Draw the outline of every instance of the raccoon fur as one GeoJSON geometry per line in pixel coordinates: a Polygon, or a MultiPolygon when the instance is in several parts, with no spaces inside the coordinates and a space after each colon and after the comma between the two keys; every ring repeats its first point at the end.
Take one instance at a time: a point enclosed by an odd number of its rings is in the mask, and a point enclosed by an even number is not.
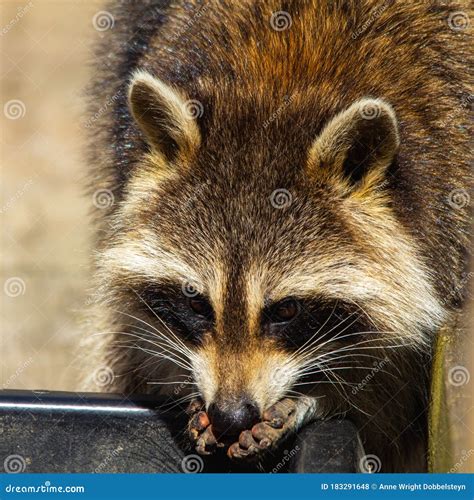
{"type": "Polygon", "coordinates": [[[438,328],[462,304],[469,240],[472,189],[471,50],[465,20],[473,19],[468,3],[334,0],[146,1],[116,2],[105,7],[114,21],[98,41],[89,104],[90,156],[90,191],[96,206],[97,242],[90,340],[86,343],[89,382],[102,390],[169,395],[190,404],[189,436],[199,453],[212,453],[221,441],[233,460],[256,460],[311,420],[344,417],[355,422],[367,453],[378,456],[381,471],[424,471],[432,348],[438,328]],[[97,371],[105,366],[113,375],[108,385],[98,383],[97,371]]]}

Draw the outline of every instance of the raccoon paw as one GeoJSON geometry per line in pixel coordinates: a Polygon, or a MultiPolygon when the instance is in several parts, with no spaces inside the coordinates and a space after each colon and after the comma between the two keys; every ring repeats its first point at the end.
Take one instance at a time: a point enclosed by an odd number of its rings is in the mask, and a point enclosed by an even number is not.
{"type": "Polygon", "coordinates": [[[216,449],[214,448],[224,446],[218,442],[213,433],[209,418],[206,412],[202,410],[203,405],[198,402],[193,402],[189,407],[188,412],[191,416],[188,425],[188,432],[197,452],[202,455],[209,455],[216,449]]]}
{"type": "Polygon", "coordinates": [[[251,430],[243,431],[240,435],[238,441],[230,446],[227,453],[230,458],[235,459],[252,458],[263,453],[265,451],[277,446],[296,426],[296,402],[290,399],[283,399],[265,411],[262,416],[262,422],[255,424],[251,430]]]}

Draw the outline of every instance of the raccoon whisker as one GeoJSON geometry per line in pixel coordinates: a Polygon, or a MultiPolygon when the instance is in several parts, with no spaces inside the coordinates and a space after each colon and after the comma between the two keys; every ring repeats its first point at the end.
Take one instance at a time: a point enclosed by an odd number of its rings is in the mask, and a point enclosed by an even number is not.
{"type": "MultiPolygon", "coordinates": [[[[315,360],[323,360],[328,357],[331,356],[349,351],[353,352],[358,351],[364,351],[370,347],[360,347],[359,344],[355,344],[351,346],[342,346],[339,348],[326,352],[327,353],[315,354],[318,351],[316,350],[311,353],[312,357],[308,360],[308,356],[307,356],[301,360],[305,361],[303,365],[310,363],[315,360]]],[[[364,354],[364,355],[368,357],[372,357],[376,359],[380,359],[380,357],[373,355],[369,353],[364,354]]],[[[370,339],[371,341],[377,339],[370,339]]],[[[363,354],[356,355],[363,356],[363,354]]]]}
{"type": "MultiPolygon", "coordinates": [[[[142,348],[142,347],[135,345],[127,345],[113,344],[115,345],[119,345],[120,347],[124,347],[128,349],[135,349],[152,356],[155,358],[159,358],[160,361],[164,361],[167,360],[174,364],[182,369],[190,372],[191,370],[184,365],[172,358],[161,353],[160,352],[142,348]]],[[[137,368],[137,370],[143,369],[143,365],[137,368]]]]}
{"type": "MultiPolygon", "coordinates": [[[[331,369],[327,369],[322,373],[329,378],[329,375],[331,375],[336,379],[336,383],[330,380],[329,383],[331,383],[339,393],[341,396],[348,404],[367,416],[370,417],[371,415],[360,408],[354,403],[353,399],[349,398],[345,391],[344,386],[352,387],[357,386],[357,384],[348,382],[341,379],[337,374],[333,373],[331,369]],[[339,390],[339,386],[342,392],[339,390]]],[[[300,386],[305,385],[325,383],[326,382],[316,382],[302,382],[294,385],[300,386]]]]}
{"type": "Polygon", "coordinates": [[[188,351],[194,356],[194,354],[182,341],[169,327],[156,312],[133,288],[132,287],[132,290],[139,299],[148,309],[160,322],[179,344],[188,351]]]}
{"type": "MultiPolygon", "coordinates": [[[[364,332],[356,332],[332,339],[330,340],[336,342],[348,338],[352,336],[358,336],[366,334],[377,333],[377,334],[384,333],[394,333],[387,331],[368,331],[364,332]]],[[[379,342],[382,340],[379,338],[373,338],[371,339],[365,339],[365,340],[349,346],[343,346],[339,349],[331,352],[338,352],[338,350],[354,348],[356,346],[372,342],[379,342]]],[[[380,350],[388,348],[399,347],[407,347],[411,344],[403,343],[405,344],[382,345],[376,348],[380,350]]],[[[320,349],[325,345],[329,344],[330,342],[325,343],[317,346],[307,353],[301,359],[305,359],[308,355],[312,355],[320,349]]],[[[395,336],[390,339],[393,340],[404,339],[404,336],[395,336]]],[[[369,347],[366,348],[369,349],[369,347]]]]}
{"type": "MultiPolygon", "coordinates": [[[[345,363],[347,358],[353,359],[356,361],[358,357],[363,357],[375,359],[381,362],[387,358],[383,358],[364,353],[357,353],[351,352],[351,349],[339,349],[316,358],[311,364],[308,363],[299,368],[297,372],[299,377],[305,375],[307,376],[313,374],[341,363],[345,363]],[[340,352],[348,352],[348,354],[339,355],[340,352]]],[[[366,369],[373,370],[376,366],[366,367],[355,364],[351,366],[355,369],[366,369]]],[[[382,372],[395,378],[399,378],[394,373],[378,368],[378,372],[382,372]]],[[[396,369],[400,375],[400,372],[396,366],[393,367],[396,369]]],[[[361,348],[359,350],[364,350],[368,348],[361,348]]],[[[358,348],[352,350],[358,350],[358,348]]]]}
{"type": "MultiPolygon", "coordinates": [[[[314,385],[327,384],[334,385],[337,383],[335,382],[330,380],[327,380],[323,381],[313,381],[301,382],[297,382],[292,386],[295,387],[306,385],[314,385]]],[[[356,384],[344,381],[343,384],[351,386],[355,386],[356,384]]]]}
{"type": "MultiPolygon", "coordinates": [[[[127,313],[121,311],[115,310],[114,312],[127,316],[144,324],[152,329],[156,333],[169,341],[171,340],[167,337],[155,327],[142,319],[127,313]]],[[[165,327],[176,341],[188,354],[190,358],[195,356],[193,352],[178,338],[161,319],[157,316],[158,318],[165,327]]]]}
{"type": "MultiPolygon", "coordinates": [[[[352,326],[358,319],[357,316],[353,321],[342,330],[334,338],[330,338],[321,344],[316,340],[312,343],[316,343],[315,347],[308,346],[306,350],[302,352],[303,356],[302,355],[303,360],[306,355],[314,352],[314,350],[318,350],[330,343],[337,340],[341,340],[342,338],[346,338],[346,336],[342,336],[338,336],[352,326]]],[[[349,317],[343,320],[337,325],[332,328],[321,337],[323,338],[337,328],[338,328],[349,318],[356,313],[352,313],[349,317]]],[[[355,335],[357,334],[354,333],[346,335],[348,336],[355,335]]]]}
{"type": "MultiPolygon", "coordinates": [[[[288,389],[285,394],[291,395],[292,394],[296,395],[299,397],[307,397],[307,395],[301,392],[290,389],[288,389]]],[[[313,399],[321,399],[325,397],[326,397],[326,395],[322,395],[320,396],[312,396],[313,399]]]]}
{"type": "MultiPolygon", "coordinates": [[[[298,369],[298,374],[303,374],[308,372],[306,371],[319,367],[324,366],[330,363],[333,363],[342,359],[347,358],[351,358],[356,361],[358,357],[370,357],[377,360],[381,362],[384,358],[377,356],[373,356],[353,351],[364,351],[370,349],[380,349],[376,347],[364,347],[362,348],[344,349],[331,352],[307,361],[298,369]],[[345,353],[344,355],[340,355],[341,353],[345,353]]],[[[355,363],[353,366],[357,366],[355,363]]],[[[396,370],[400,373],[398,369],[396,370]]]]}
{"type": "Polygon", "coordinates": [[[186,370],[191,371],[192,369],[174,358],[166,355],[161,352],[149,349],[144,348],[143,346],[133,345],[129,345],[122,343],[118,342],[114,342],[113,344],[130,349],[135,349],[150,355],[157,356],[164,359],[167,359],[175,364],[180,367],[186,370]]]}
{"type": "Polygon", "coordinates": [[[366,344],[373,342],[378,342],[376,341],[380,339],[368,339],[349,346],[343,346],[337,349],[321,355],[321,359],[325,356],[343,352],[351,351],[355,351],[376,350],[381,351],[389,349],[397,349],[401,347],[407,347],[407,344],[403,343],[404,344],[393,344],[382,346],[384,347],[378,346],[366,346],[360,347],[361,345],[366,344]]]}
{"type": "Polygon", "coordinates": [[[178,381],[164,382],[152,381],[154,382],[147,382],[148,385],[198,385],[194,382],[190,382],[186,381],[187,382],[182,381],[178,381]]]}
{"type": "MultiPolygon", "coordinates": [[[[350,328],[353,324],[357,322],[361,315],[357,315],[353,321],[347,325],[333,337],[331,337],[326,340],[321,344],[317,340],[316,343],[315,348],[319,349],[332,342],[346,337],[346,335],[340,335],[344,332],[350,328]]],[[[322,338],[323,338],[336,329],[341,327],[346,320],[352,317],[356,313],[352,313],[352,314],[335,326],[325,334],[322,338]]],[[[356,332],[358,333],[347,334],[347,336],[358,334],[360,332],[356,332]]]]}
{"type": "MultiPolygon", "coordinates": [[[[130,332],[112,331],[108,332],[97,332],[93,334],[93,336],[100,335],[124,335],[139,339],[148,342],[157,347],[161,347],[165,353],[169,353],[169,356],[164,356],[160,354],[160,361],[167,359],[171,360],[173,363],[178,364],[179,361],[187,366],[183,368],[191,372],[192,368],[188,363],[188,360],[176,355],[173,351],[171,351],[165,347],[144,337],[140,335],[136,335],[130,332]],[[173,358],[175,355],[177,359],[173,358]]],[[[117,345],[121,347],[129,348],[131,346],[125,342],[127,341],[116,341],[111,344],[113,345],[117,345]]],[[[141,369],[143,369],[143,365],[140,366],[129,372],[133,373],[141,369]]]]}
{"type": "Polygon", "coordinates": [[[331,361],[331,362],[339,360],[343,358],[350,358],[357,359],[357,357],[367,357],[375,359],[380,362],[384,361],[388,362],[401,374],[397,366],[386,356],[383,358],[377,356],[355,352],[352,351],[364,351],[369,348],[363,347],[365,348],[357,348],[345,350],[346,349],[339,349],[326,354],[317,359],[319,359],[323,363],[331,361]],[[346,352],[350,353],[339,356],[340,352],[346,352]],[[335,356],[333,355],[337,355],[337,356],[326,359],[323,359],[328,356],[335,356]]]}
{"type": "MultiPolygon", "coordinates": [[[[294,355],[299,355],[307,353],[305,352],[310,352],[314,344],[316,344],[320,346],[324,345],[332,339],[329,339],[322,344],[319,344],[319,341],[328,336],[332,332],[341,326],[355,314],[355,312],[346,317],[326,332],[319,338],[316,337],[321,331],[330,319],[336,307],[336,305],[330,315],[325,322],[309,340],[313,342],[308,344],[306,343],[295,351],[294,355]]],[[[345,331],[349,327],[356,322],[358,318],[357,318],[341,331],[345,331]]]]}
{"type": "Polygon", "coordinates": [[[371,314],[368,313],[366,309],[361,305],[350,298],[348,298],[347,301],[357,307],[370,322],[374,327],[376,324],[376,323],[372,318],[371,314]]]}
{"type": "MultiPolygon", "coordinates": [[[[358,366],[348,365],[350,366],[346,366],[340,367],[339,366],[333,367],[326,367],[321,370],[316,370],[303,373],[306,376],[325,372],[325,370],[336,371],[352,369],[357,370],[364,370],[369,371],[373,370],[374,366],[358,366]]],[[[378,371],[383,373],[390,374],[389,372],[382,370],[378,370],[378,371]]]]}
{"type": "MultiPolygon", "coordinates": [[[[181,354],[185,357],[183,358],[177,354],[175,355],[184,362],[190,361],[188,356],[186,352],[185,352],[168,339],[165,337],[159,337],[156,335],[151,335],[152,338],[144,337],[142,333],[136,332],[132,330],[132,333],[126,332],[121,333],[131,336],[136,333],[136,337],[142,339],[146,342],[148,342],[153,345],[161,347],[165,346],[173,349],[177,351],[177,353],[181,354]]],[[[127,325],[133,328],[133,325],[127,325]]]]}
{"type": "MultiPolygon", "coordinates": [[[[307,375],[314,373],[312,370],[319,369],[323,369],[335,367],[339,367],[340,365],[346,363],[347,365],[347,360],[339,359],[332,361],[334,360],[329,360],[325,362],[320,365],[316,365],[312,367],[309,367],[299,373],[300,376],[307,375]]],[[[384,370],[380,367],[377,368],[375,365],[369,366],[363,366],[354,364],[350,365],[355,369],[363,369],[372,370],[376,369],[377,373],[381,372],[391,376],[395,378],[398,378],[394,373],[384,370]]]]}
{"type": "Polygon", "coordinates": [[[331,362],[340,360],[344,358],[350,358],[354,359],[356,356],[359,357],[366,357],[374,359],[379,361],[383,361],[380,357],[368,354],[344,354],[346,355],[339,356],[332,358],[327,359],[323,359],[323,356],[316,358],[315,363],[307,364],[308,365],[303,365],[304,369],[309,369],[316,364],[323,363],[331,362]]]}
{"type": "MultiPolygon", "coordinates": [[[[135,373],[141,371],[146,368],[155,367],[165,362],[167,360],[162,358],[156,359],[154,358],[156,357],[151,357],[145,361],[143,361],[140,365],[126,373],[135,373]]],[[[182,377],[186,379],[190,379],[190,375],[188,373],[184,374],[176,374],[170,375],[169,377],[165,377],[162,379],[166,380],[172,377],[182,377]]]]}
{"type": "Polygon", "coordinates": [[[146,363],[142,363],[136,370],[138,371],[146,367],[150,367],[156,363],[150,362],[155,361],[157,364],[161,361],[168,360],[188,371],[190,371],[193,369],[189,365],[178,358],[175,358],[169,351],[163,350],[162,351],[158,350],[148,349],[138,345],[138,343],[134,343],[122,342],[117,341],[112,344],[124,348],[133,348],[139,350],[141,349],[144,353],[153,354],[153,358],[146,361],[151,361],[146,363]],[[159,359],[155,359],[157,356],[159,359]]]}
{"type": "Polygon", "coordinates": [[[132,345],[127,342],[123,342],[117,341],[112,344],[120,347],[140,350],[145,353],[150,354],[157,356],[161,359],[166,359],[181,367],[186,370],[191,371],[192,370],[191,366],[176,358],[169,354],[168,355],[169,351],[159,351],[151,349],[146,348],[135,343],[132,345]]]}
{"type": "Polygon", "coordinates": [[[349,382],[343,379],[335,373],[329,368],[327,368],[321,373],[328,378],[330,383],[332,383],[335,388],[339,393],[343,399],[351,405],[351,402],[347,395],[346,391],[344,386],[348,386],[350,387],[356,384],[354,384],[349,382]],[[331,377],[333,377],[335,381],[331,381],[331,377]]]}
{"type": "Polygon", "coordinates": [[[173,356],[178,360],[187,365],[191,368],[188,358],[183,358],[178,354],[174,352],[169,350],[168,347],[174,347],[173,345],[167,344],[163,344],[142,336],[142,335],[132,332],[118,332],[119,334],[134,338],[139,340],[150,344],[163,350],[163,352],[167,353],[171,356],[173,356]]]}
{"type": "Polygon", "coordinates": [[[341,362],[333,365],[328,365],[328,364],[311,367],[306,370],[301,371],[298,375],[307,375],[315,373],[321,373],[327,370],[336,370],[347,369],[351,368],[356,369],[371,370],[375,367],[371,366],[361,366],[351,364],[341,367],[337,365],[345,363],[341,362]]]}
{"type": "Polygon", "coordinates": [[[325,321],[311,337],[290,356],[290,360],[299,354],[299,352],[304,351],[304,350],[308,343],[310,343],[324,328],[331,318],[333,314],[336,309],[338,303],[337,300],[330,314],[325,321]]]}
{"type": "Polygon", "coordinates": [[[201,396],[200,392],[196,391],[196,392],[191,393],[182,397],[177,400],[172,400],[168,403],[166,403],[160,406],[160,410],[162,410],[164,414],[165,412],[170,411],[176,407],[188,401],[193,400],[193,399],[201,396]]]}

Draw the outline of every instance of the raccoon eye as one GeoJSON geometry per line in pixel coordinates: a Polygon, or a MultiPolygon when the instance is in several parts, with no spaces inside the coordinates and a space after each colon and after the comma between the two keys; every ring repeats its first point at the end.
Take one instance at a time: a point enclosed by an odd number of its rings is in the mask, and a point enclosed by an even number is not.
{"type": "Polygon", "coordinates": [[[300,310],[300,305],[298,301],[294,299],[286,299],[274,305],[271,310],[271,319],[273,322],[280,323],[287,322],[291,320],[296,317],[300,310]]]}
{"type": "Polygon", "coordinates": [[[204,297],[196,296],[197,297],[192,297],[188,299],[188,303],[190,308],[197,314],[201,316],[208,317],[212,316],[212,308],[208,301],[204,297]]]}

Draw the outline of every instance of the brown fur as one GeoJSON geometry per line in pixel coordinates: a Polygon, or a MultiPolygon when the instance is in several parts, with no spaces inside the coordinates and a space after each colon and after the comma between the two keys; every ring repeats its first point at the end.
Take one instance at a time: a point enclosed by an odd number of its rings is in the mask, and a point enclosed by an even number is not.
{"type": "MultiPolygon", "coordinates": [[[[263,2],[242,0],[238,2],[187,3],[189,9],[147,1],[148,8],[131,2],[108,8],[115,17],[115,26],[98,47],[98,75],[91,93],[91,112],[96,115],[92,154],[92,191],[105,187],[114,193],[115,205],[99,214],[97,318],[94,330],[131,332],[129,324],[144,325],[115,311],[119,309],[167,331],[144,310],[139,296],[146,284],[194,283],[214,307],[215,325],[193,349],[193,379],[206,402],[231,398],[243,391],[252,392],[262,411],[291,390],[295,369],[286,346],[261,334],[263,305],[291,296],[354,304],[368,333],[361,337],[378,349],[365,352],[389,362],[355,395],[343,385],[314,385],[303,389],[310,396],[321,396],[313,418],[346,414],[359,425],[367,452],[380,456],[385,471],[422,468],[423,457],[414,450],[423,447],[430,354],[436,330],[449,313],[462,303],[462,283],[468,247],[469,206],[453,207],[449,197],[455,188],[471,194],[470,119],[464,103],[472,90],[468,69],[472,63],[468,32],[449,29],[447,18],[452,11],[468,11],[467,5],[424,2],[326,1],[263,2]],[[383,113],[377,128],[363,120],[361,137],[373,141],[382,133],[381,150],[355,183],[344,175],[343,164],[356,130],[353,119],[343,114],[348,144],[335,117],[366,97],[378,99],[383,113]],[[137,69],[148,73],[160,88],[151,101],[146,89],[134,101],[131,81],[137,69]],[[281,32],[271,28],[270,19],[279,10],[290,14],[292,25],[281,32]],[[278,210],[271,202],[274,190],[285,189],[291,199],[287,207],[278,210]],[[181,115],[188,100],[200,103],[196,120],[181,115]],[[114,107],[98,113],[113,95],[118,95],[114,107]],[[136,109],[134,123],[127,99],[136,109]],[[360,28],[369,19],[373,21],[360,33],[360,28]],[[284,378],[274,375],[283,368],[284,378]]],[[[150,355],[113,342],[123,339],[119,333],[97,336],[94,363],[110,365],[116,376],[112,390],[151,391],[149,382],[184,373],[168,365],[150,365],[150,355]]],[[[345,383],[359,384],[368,372],[354,370],[339,375],[345,383]]]]}

